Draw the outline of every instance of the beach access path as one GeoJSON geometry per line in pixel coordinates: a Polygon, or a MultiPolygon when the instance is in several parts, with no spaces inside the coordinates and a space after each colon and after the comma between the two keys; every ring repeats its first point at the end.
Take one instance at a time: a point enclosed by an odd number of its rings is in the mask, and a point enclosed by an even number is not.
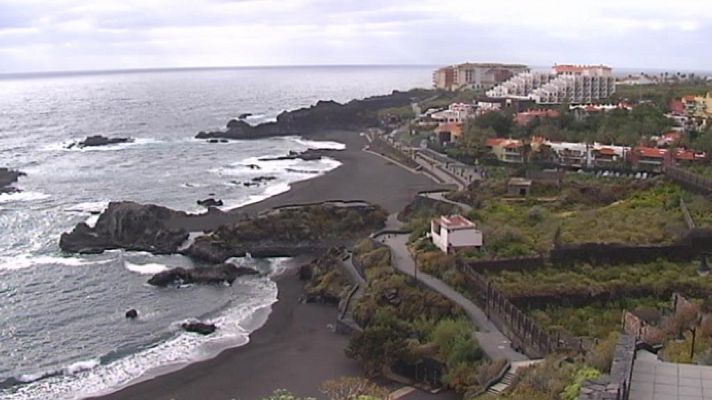
{"type": "Polygon", "coordinates": [[[471,301],[444,282],[430,275],[417,270],[416,265],[407,248],[408,234],[388,234],[381,237],[384,243],[390,247],[392,256],[392,266],[406,275],[416,278],[418,282],[439,293],[461,307],[471,320],[476,329],[474,334],[483,350],[491,360],[504,359],[512,362],[529,360],[527,356],[513,349],[509,340],[487,317],[483,310],[471,301]]]}

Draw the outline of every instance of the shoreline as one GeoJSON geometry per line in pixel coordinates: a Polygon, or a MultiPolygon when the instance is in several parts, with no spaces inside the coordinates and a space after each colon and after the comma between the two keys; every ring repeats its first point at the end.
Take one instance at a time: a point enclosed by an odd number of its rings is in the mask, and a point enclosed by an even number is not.
{"type": "MultiPolygon", "coordinates": [[[[304,286],[296,277],[298,265],[304,262],[304,257],[290,260],[290,268],[275,280],[278,287],[278,301],[272,305],[265,323],[251,333],[247,344],[223,349],[215,357],[179,366],[161,373],[159,367],[133,382],[114,391],[91,398],[95,400],[136,399],[177,400],[204,397],[212,399],[257,399],[268,395],[277,389],[287,389],[301,396],[321,397],[317,387],[325,380],[342,376],[361,376],[361,370],[356,362],[347,358],[344,353],[349,337],[334,333],[328,326],[335,324],[338,311],[333,305],[303,304],[298,301],[304,286]],[[303,365],[310,365],[309,371],[304,371],[303,365]]],[[[192,232],[210,230],[220,225],[279,206],[312,203],[330,200],[362,200],[382,205],[391,213],[399,211],[419,192],[447,188],[427,177],[405,169],[386,159],[361,150],[367,142],[365,136],[353,131],[326,131],[310,134],[308,140],[340,142],[346,146],[344,150],[332,151],[327,155],[341,162],[340,166],[320,176],[291,184],[290,190],[257,202],[218,213],[207,213],[171,222],[192,232]]]]}
{"type": "Polygon", "coordinates": [[[301,396],[319,396],[318,386],[324,380],[345,375],[359,375],[361,371],[357,363],[344,355],[343,350],[348,342],[348,337],[333,333],[329,325],[336,321],[337,309],[329,305],[300,303],[299,299],[303,292],[303,283],[298,279],[296,266],[299,259],[293,259],[293,265],[282,275],[275,280],[278,286],[278,300],[273,305],[265,323],[250,334],[250,341],[243,346],[227,348],[212,358],[188,364],[177,370],[144,379],[108,394],[86,398],[94,400],[116,400],[129,398],[133,400],[188,400],[202,397],[216,400],[243,399],[257,399],[270,394],[276,389],[287,389],[301,396]],[[309,370],[298,370],[300,365],[310,365],[309,370]]]}

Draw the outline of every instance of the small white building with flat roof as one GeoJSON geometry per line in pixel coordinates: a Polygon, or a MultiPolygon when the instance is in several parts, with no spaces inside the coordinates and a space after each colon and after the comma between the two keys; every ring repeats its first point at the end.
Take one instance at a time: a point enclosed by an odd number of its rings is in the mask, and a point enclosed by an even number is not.
{"type": "Polygon", "coordinates": [[[452,253],[458,250],[472,248],[480,248],[483,243],[483,236],[481,231],[477,229],[474,223],[460,215],[455,215],[451,216],[442,216],[431,220],[431,237],[434,245],[446,253],[452,253]]]}

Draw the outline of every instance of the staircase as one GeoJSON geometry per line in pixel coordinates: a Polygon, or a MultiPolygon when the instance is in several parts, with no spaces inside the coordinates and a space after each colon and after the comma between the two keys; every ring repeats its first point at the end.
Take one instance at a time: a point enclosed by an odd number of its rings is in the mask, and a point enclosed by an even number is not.
{"type": "Polygon", "coordinates": [[[509,370],[501,380],[497,383],[488,388],[487,392],[493,394],[498,395],[502,393],[508,389],[512,384],[513,380],[517,373],[519,369],[523,368],[543,362],[543,360],[531,360],[529,361],[524,361],[512,362],[509,370]]]}
{"type": "Polygon", "coordinates": [[[511,367],[510,369],[500,382],[488,388],[487,392],[493,394],[500,394],[510,387],[515,376],[515,371],[511,367]]]}

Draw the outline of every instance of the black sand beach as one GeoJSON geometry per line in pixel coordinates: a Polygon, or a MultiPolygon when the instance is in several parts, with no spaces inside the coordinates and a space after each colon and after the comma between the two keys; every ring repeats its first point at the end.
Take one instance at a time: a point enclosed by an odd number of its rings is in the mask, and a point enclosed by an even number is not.
{"type": "Polygon", "coordinates": [[[303,285],[293,272],[278,280],[279,295],[266,324],[251,335],[249,345],[225,351],[213,359],[192,364],[181,370],[140,383],[99,399],[166,400],[182,400],[201,399],[205,400],[258,399],[273,392],[277,388],[287,389],[297,394],[319,397],[318,387],[323,380],[343,376],[354,376],[360,373],[358,365],[344,356],[344,349],[348,341],[347,337],[333,333],[329,326],[335,322],[337,310],[333,306],[299,303],[303,285]]]}
{"type": "Polygon", "coordinates": [[[367,140],[357,132],[331,131],[310,135],[309,140],[323,140],[340,142],[346,144],[346,149],[342,151],[335,151],[328,155],[343,163],[340,167],[322,176],[292,184],[292,190],[256,203],[232,210],[226,214],[207,214],[174,221],[175,224],[190,231],[210,230],[235,218],[239,218],[244,213],[253,214],[275,207],[292,204],[301,204],[332,200],[362,200],[381,205],[391,213],[401,210],[419,192],[447,187],[435,183],[426,176],[412,173],[376,155],[361,150],[367,144],[367,140]]]}
{"type": "MultiPolygon", "coordinates": [[[[333,307],[298,303],[303,288],[292,271],[278,281],[279,300],[274,306],[266,324],[251,335],[249,344],[225,351],[213,359],[192,364],[178,371],[142,382],[98,399],[103,400],[130,399],[134,400],[191,399],[217,400],[228,399],[256,400],[280,388],[287,389],[297,394],[323,398],[317,389],[324,380],[341,376],[357,376],[361,372],[357,364],[345,356],[344,350],[349,338],[333,333],[329,326],[335,323],[337,310],[333,307]]],[[[377,156],[361,151],[366,139],[355,132],[330,132],[309,137],[314,140],[331,140],[347,144],[346,150],[332,153],[344,165],[318,178],[294,184],[291,191],[221,215],[208,215],[181,222],[194,231],[212,228],[244,213],[254,213],[281,205],[308,203],[329,200],[364,200],[382,205],[390,212],[396,212],[409,202],[417,192],[441,187],[427,178],[405,170],[377,156]]],[[[416,395],[408,399],[421,398],[422,394],[416,395]]]]}

